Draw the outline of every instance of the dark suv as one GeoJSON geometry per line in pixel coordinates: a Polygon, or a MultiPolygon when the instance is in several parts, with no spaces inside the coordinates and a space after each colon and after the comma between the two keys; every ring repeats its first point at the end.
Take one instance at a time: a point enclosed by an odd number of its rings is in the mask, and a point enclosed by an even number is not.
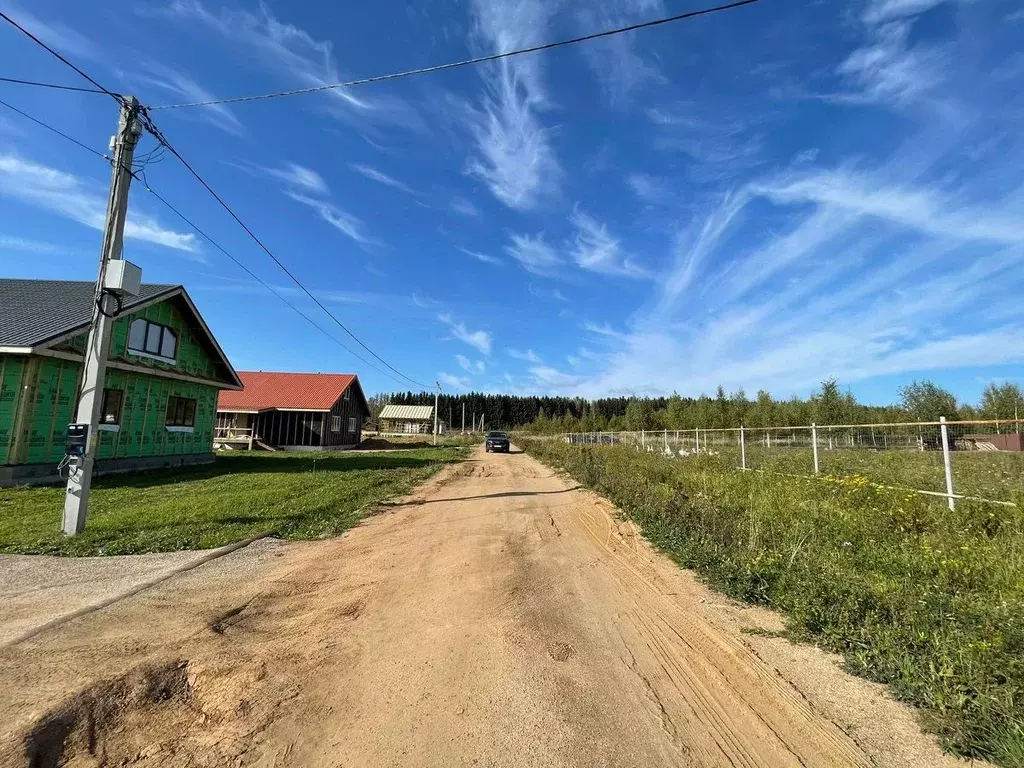
{"type": "Polygon", "coordinates": [[[510,450],[510,443],[507,433],[500,431],[492,431],[487,434],[485,444],[485,452],[491,452],[491,451],[508,453],[510,450]]]}

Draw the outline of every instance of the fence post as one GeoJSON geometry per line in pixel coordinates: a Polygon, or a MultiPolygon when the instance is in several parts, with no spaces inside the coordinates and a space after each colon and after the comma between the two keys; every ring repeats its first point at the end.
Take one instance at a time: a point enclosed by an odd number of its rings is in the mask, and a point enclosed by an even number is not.
{"type": "Polygon", "coordinates": [[[664,446],[667,454],[669,447],[668,436],[668,432],[666,428],[664,431],[664,446]]]}
{"type": "Polygon", "coordinates": [[[812,440],[814,471],[815,474],[819,474],[819,462],[816,425],[813,422],[811,426],[812,440]]]}
{"type": "Polygon", "coordinates": [[[700,457],[700,438],[699,427],[695,427],[696,449],[696,456],[700,457]]]}
{"type": "Polygon", "coordinates": [[[646,451],[646,445],[645,430],[641,430],[641,445],[644,451],[645,449],[646,451]]]}
{"type": "Polygon", "coordinates": [[[948,430],[946,422],[946,417],[942,416],[940,419],[940,430],[942,445],[943,456],[948,506],[951,511],[955,510],[955,503],[952,479],[949,447],[948,442],[948,430]]]}
{"type": "Polygon", "coordinates": [[[741,469],[746,470],[745,451],[745,435],[744,426],[742,422],[739,431],[739,439],[741,451],[741,469]]]}

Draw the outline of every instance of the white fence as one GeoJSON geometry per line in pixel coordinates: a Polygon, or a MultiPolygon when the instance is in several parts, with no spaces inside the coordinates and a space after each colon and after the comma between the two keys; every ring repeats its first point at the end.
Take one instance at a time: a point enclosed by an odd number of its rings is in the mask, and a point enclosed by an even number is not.
{"type": "Polygon", "coordinates": [[[721,467],[805,477],[821,474],[841,477],[860,476],[879,486],[897,488],[946,499],[951,510],[959,499],[1012,505],[1015,494],[1024,492],[1024,420],[950,421],[943,419],[933,422],[847,425],[818,425],[620,432],[575,433],[562,436],[566,443],[585,445],[622,445],[676,459],[712,462],[721,467]]]}

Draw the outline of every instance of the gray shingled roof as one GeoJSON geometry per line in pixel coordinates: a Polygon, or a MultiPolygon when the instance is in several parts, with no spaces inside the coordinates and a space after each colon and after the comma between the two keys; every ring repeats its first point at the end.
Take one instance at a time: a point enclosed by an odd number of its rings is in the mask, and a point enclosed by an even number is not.
{"type": "MultiPolygon", "coordinates": [[[[91,319],[95,287],[95,283],[83,281],[64,281],[0,279],[0,346],[34,346],[60,336],[89,323],[91,319]]],[[[123,307],[129,309],[162,293],[172,291],[179,285],[143,284],[139,296],[125,299],[123,307]]]]}

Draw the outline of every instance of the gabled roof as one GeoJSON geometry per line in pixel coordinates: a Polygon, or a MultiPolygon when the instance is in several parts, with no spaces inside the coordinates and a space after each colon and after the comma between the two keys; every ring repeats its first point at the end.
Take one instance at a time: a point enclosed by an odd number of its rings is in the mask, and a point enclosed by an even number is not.
{"type": "MultiPolygon", "coordinates": [[[[35,352],[63,339],[88,331],[92,318],[96,284],[86,281],[36,280],[30,279],[0,279],[0,352],[25,353],[35,352]]],[[[226,384],[231,387],[242,387],[241,383],[233,367],[183,286],[168,284],[142,284],[138,296],[123,298],[121,308],[122,313],[128,313],[167,299],[179,298],[201,329],[214,359],[224,366],[226,384]]],[[[153,370],[154,375],[159,375],[161,371],[153,370]]]]}
{"type": "Polygon", "coordinates": [[[293,373],[281,372],[243,371],[238,374],[244,385],[243,391],[221,391],[216,410],[230,412],[253,412],[277,409],[312,411],[329,411],[353,384],[364,413],[370,415],[356,374],[293,373]]]}
{"type": "MultiPolygon", "coordinates": [[[[87,328],[92,318],[95,284],[83,281],[68,281],[0,279],[0,341],[0,345],[33,347],[66,335],[79,327],[87,328]]],[[[124,299],[123,308],[128,311],[137,306],[150,303],[165,293],[169,295],[181,286],[158,284],[141,285],[139,296],[124,299]]]]}
{"type": "Polygon", "coordinates": [[[390,405],[387,405],[382,410],[379,416],[380,419],[392,419],[399,420],[403,419],[422,420],[429,420],[433,419],[433,406],[390,405]]]}

